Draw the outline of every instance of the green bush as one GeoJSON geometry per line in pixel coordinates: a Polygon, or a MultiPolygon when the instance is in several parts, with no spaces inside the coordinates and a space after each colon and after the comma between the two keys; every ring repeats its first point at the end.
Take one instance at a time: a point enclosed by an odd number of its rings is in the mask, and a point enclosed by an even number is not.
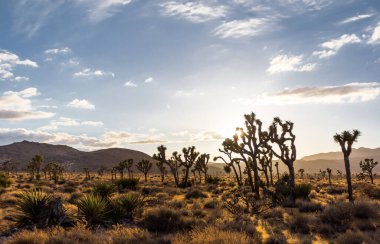
{"type": "Polygon", "coordinates": [[[9,175],[2,173],[0,173],[0,188],[5,188],[10,186],[11,184],[11,180],[9,176],[9,175]]]}
{"type": "Polygon", "coordinates": [[[101,181],[97,181],[99,182],[95,182],[94,187],[93,186],[92,192],[94,195],[98,195],[104,199],[106,199],[110,197],[116,190],[116,189],[115,185],[107,183],[108,182],[101,181]]]}
{"type": "Polygon", "coordinates": [[[217,184],[222,180],[218,177],[209,175],[206,177],[206,183],[209,184],[217,184]]]}
{"type": "Polygon", "coordinates": [[[190,190],[186,193],[186,197],[187,199],[198,198],[204,198],[208,196],[201,191],[202,190],[196,189],[192,189],[190,190]]]}
{"type": "Polygon", "coordinates": [[[135,190],[137,188],[139,181],[139,179],[137,178],[122,178],[124,179],[119,179],[115,181],[115,185],[117,186],[119,190],[128,189],[135,190]]]}
{"type": "Polygon", "coordinates": [[[37,225],[41,223],[45,220],[46,216],[46,210],[53,199],[51,195],[43,193],[42,191],[33,190],[33,191],[24,192],[18,195],[15,206],[16,210],[16,214],[13,219],[20,225],[29,225],[27,224],[37,225]]]}
{"type": "Polygon", "coordinates": [[[78,200],[77,204],[79,215],[80,216],[84,218],[89,226],[91,226],[97,224],[102,224],[106,221],[107,215],[109,212],[109,205],[106,199],[105,199],[98,195],[90,194],[86,194],[78,200]]]}
{"type": "Polygon", "coordinates": [[[304,199],[308,199],[309,197],[310,191],[311,193],[311,188],[312,188],[310,184],[300,183],[302,184],[296,184],[295,187],[295,194],[296,198],[304,199]]]}

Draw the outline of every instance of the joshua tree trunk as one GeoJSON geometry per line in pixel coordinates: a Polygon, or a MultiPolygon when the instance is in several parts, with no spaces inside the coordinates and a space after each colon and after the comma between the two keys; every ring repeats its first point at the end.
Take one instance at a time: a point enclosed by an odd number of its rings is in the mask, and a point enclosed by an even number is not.
{"type": "Polygon", "coordinates": [[[295,200],[295,189],[294,191],[295,185],[295,175],[294,168],[293,164],[289,164],[288,166],[289,172],[289,181],[290,195],[290,199],[293,203],[295,200]]]}
{"type": "Polygon", "coordinates": [[[345,154],[344,157],[345,166],[346,174],[347,185],[348,189],[349,201],[352,202],[353,202],[353,193],[351,179],[351,173],[350,168],[349,155],[345,154]]]}
{"type": "Polygon", "coordinates": [[[145,180],[146,183],[147,181],[147,173],[144,174],[145,180]]]}
{"type": "Polygon", "coordinates": [[[278,166],[279,165],[276,165],[277,178],[277,182],[280,178],[279,171],[278,166]]]}
{"type": "Polygon", "coordinates": [[[272,165],[272,161],[269,162],[270,166],[269,169],[270,179],[270,183],[273,187],[273,174],[272,170],[273,172],[272,165]]]}

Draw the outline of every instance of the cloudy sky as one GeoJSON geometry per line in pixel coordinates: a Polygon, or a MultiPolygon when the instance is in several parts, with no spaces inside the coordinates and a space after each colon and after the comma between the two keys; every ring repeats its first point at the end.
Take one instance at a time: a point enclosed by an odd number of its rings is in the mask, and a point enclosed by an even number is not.
{"type": "Polygon", "coordinates": [[[236,126],[243,126],[243,113],[255,112],[267,127],[274,116],[295,122],[299,157],[318,152],[340,150],[332,139],[333,133],[348,129],[360,129],[363,134],[357,146],[380,147],[380,14],[379,1],[348,0],[344,1],[324,0],[211,0],[204,1],[155,0],[22,0],[0,2],[0,145],[25,140],[71,145],[79,149],[92,150],[110,147],[128,147],[152,154],[158,145],[165,144],[171,151],[180,149],[184,146],[195,145],[200,151],[215,154],[224,137],[231,137],[236,126]]]}

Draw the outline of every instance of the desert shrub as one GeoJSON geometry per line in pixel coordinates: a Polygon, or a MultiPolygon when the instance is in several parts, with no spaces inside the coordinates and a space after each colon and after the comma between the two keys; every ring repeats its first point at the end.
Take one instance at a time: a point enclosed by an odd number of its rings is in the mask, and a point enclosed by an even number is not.
{"type": "Polygon", "coordinates": [[[347,190],[346,188],[339,186],[329,186],[326,188],[326,192],[333,195],[342,194],[346,192],[347,190]]]}
{"type": "Polygon", "coordinates": [[[124,189],[128,189],[135,190],[137,187],[139,183],[139,179],[137,178],[122,178],[124,179],[119,179],[115,181],[115,185],[118,187],[119,191],[124,189]]]}
{"type": "Polygon", "coordinates": [[[136,243],[147,243],[151,240],[151,236],[148,231],[142,229],[136,228],[128,228],[117,225],[116,225],[113,230],[108,231],[107,234],[110,235],[111,242],[109,243],[115,244],[136,243]]]}
{"type": "Polygon", "coordinates": [[[311,184],[308,184],[303,183],[299,184],[296,184],[295,187],[295,194],[296,198],[303,199],[308,199],[311,191],[311,184]]]}
{"type": "Polygon", "coordinates": [[[308,234],[310,231],[310,227],[309,225],[310,221],[310,217],[302,214],[295,214],[290,218],[289,225],[291,231],[295,233],[297,233],[308,234]]]}
{"type": "Polygon", "coordinates": [[[9,175],[2,173],[0,173],[0,188],[6,188],[10,186],[11,184],[11,180],[9,176],[9,175]]]}
{"type": "Polygon", "coordinates": [[[54,229],[49,233],[50,237],[46,244],[77,244],[82,243],[101,244],[106,242],[105,236],[94,233],[90,230],[81,225],[79,225],[74,228],[67,231],[61,228],[54,229]]]}
{"type": "Polygon", "coordinates": [[[367,243],[367,239],[363,233],[359,232],[354,233],[352,232],[346,232],[338,237],[336,241],[337,244],[358,244],[367,243]]]}
{"type": "Polygon", "coordinates": [[[115,199],[111,202],[111,215],[113,215],[113,219],[121,219],[123,218],[132,219],[134,214],[138,211],[141,210],[144,204],[144,197],[141,195],[137,193],[128,193],[122,195],[115,199]]]}
{"type": "Polygon", "coordinates": [[[191,189],[186,193],[186,197],[187,199],[200,198],[206,198],[207,196],[207,195],[203,193],[200,189],[194,188],[196,189],[191,189]]]}
{"type": "Polygon", "coordinates": [[[376,224],[372,221],[374,220],[366,219],[358,219],[354,221],[354,226],[358,229],[362,231],[375,231],[377,227],[376,228],[376,224]]]}
{"type": "Polygon", "coordinates": [[[109,213],[108,202],[104,199],[98,195],[90,194],[86,194],[77,201],[77,204],[79,215],[80,216],[84,218],[89,226],[96,224],[100,224],[104,223],[106,219],[107,213],[109,213]]]}
{"type": "Polygon", "coordinates": [[[151,232],[163,232],[168,233],[191,228],[189,222],[184,219],[179,213],[180,212],[167,208],[155,208],[145,213],[141,222],[142,226],[147,229],[151,232]]]}
{"type": "Polygon", "coordinates": [[[327,206],[322,212],[320,216],[321,219],[323,223],[331,225],[336,231],[340,232],[344,231],[348,228],[351,221],[353,217],[353,204],[349,203],[340,202],[332,205],[327,206]]]}
{"type": "Polygon", "coordinates": [[[182,181],[178,183],[178,187],[180,188],[184,188],[191,187],[193,185],[191,181],[187,181],[186,185],[184,181],[182,181]]]}
{"type": "Polygon", "coordinates": [[[7,241],[6,240],[6,244],[41,244],[46,243],[49,237],[47,233],[41,230],[37,230],[31,231],[25,230],[18,233],[17,233],[11,238],[7,241]]]}
{"type": "Polygon", "coordinates": [[[275,232],[277,233],[271,233],[271,235],[263,242],[266,244],[286,244],[288,243],[286,238],[283,233],[279,232],[275,232]]]}
{"type": "Polygon", "coordinates": [[[35,225],[42,223],[46,217],[46,210],[50,204],[53,199],[51,195],[35,190],[30,191],[26,191],[21,194],[17,195],[17,199],[15,205],[16,213],[14,217],[14,221],[21,225],[26,225],[30,224],[35,225]]]}
{"type": "Polygon", "coordinates": [[[368,202],[357,202],[354,204],[353,213],[356,218],[365,219],[373,218],[374,219],[378,217],[378,212],[375,206],[372,204],[368,202]]]}
{"type": "Polygon", "coordinates": [[[208,175],[206,178],[206,183],[209,184],[218,184],[221,180],[222,179],[216,176],[214,176],[208,175]]]}
{"type": "Polygon", "coordinates": [[[78,199],[82,197],[84,194],[79,192],[75,192],[71,194],[69,199],[68,200],[69,203],[74,204],[76,203],[78,199]]]}
{"type": "Polygon", "coordinates": [[[362,190],[368,197],[379,200],[380,198],[380,188],[372,185],[367,184],[369,185],[364,186],[362,190]]]}
{"type": "Polygon", "coordinates": [[[298,200],[297,199],[296,204],[298,207],[299,211],[304,213],[309,212],[318,212],[322,211],[323,208],[321,204],[319,203],[314,202],[310,201],[302,201],[298,200]]]}
{"type": "Polygon", "coordinates": [[[108,199],[116,190],[114,185],[103,181],[97,181],[99,182],[95,182],[94,187],[93,186],[92,192],[94,195],[98,195],[102,198],[104,199],[108,199]]]}
{"type": "Polygon", "coordinates": [[[62,192],[67,193],[72,193],[76,191],[76,187],[70,185],[66,185],[62,188],[62,192]]]}
{"type": "Polygon", "coordinates": [[[210,200],[206,202],[205,201],[204,208],[210,209],[214,209],[218,206],[218,202],[214,199],[212,199],[210,200]]]}
{"type": "Polygon", "coordinates": [[[251,219],[247,217],[241,217],[226,221],[225,221],[221,227],[222,230],[231,231],[235,231],[242,232],[256,239],[261,239],[261,233],[257,231],[256,226],[258,225],[257,221],[251,219]]]}
{"type": "Polygon", "coordinates": [[[268,219],[281,219],[282,221],[283,217],[283,213],[284,213],[283,209],[282,209],[278,207],[276,208],[270,209],[267,211],[263,212],[261,216],[263,217],[261,218],[268,219]]]}
{"type": "Polygon", "coordinates": [[[173,244],[200,243],[213,243],[228,244],[243,243],[241,244],[248,243],[253,243],[253,239],[252,241],[245,233],[235,231],[231,231],[221,230],[215,227],[198,228],[193,230],[187,235],[180,234],[176,235],[173,239],[173,244]]]}

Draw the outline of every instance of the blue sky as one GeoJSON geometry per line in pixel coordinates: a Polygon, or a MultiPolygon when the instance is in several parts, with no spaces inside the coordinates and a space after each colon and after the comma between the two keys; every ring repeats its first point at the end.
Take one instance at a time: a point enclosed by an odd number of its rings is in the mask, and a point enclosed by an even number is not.
{"type": "Polygon", "coordinates": [[[123,147],[137,149],[152,154],[158,145],[165,144],[171,152],[193,144],[201,151],[215,155],[224,137],[232,136],[236,126],[243,126],[243,114],[253,111],[268,125],[274,116],[295,122],[299,157],[313,153],[340,150],[332,139],[333,133],[348,129],[360,129],[363,134],[356,146],[379,147],[380,93],[380,2],[356,0],[341,1],[325,0],[230,0],[188,1],[144,0],[22,0],[0,2],[0,144],[7,144],[15,141],[26,140],[70,145],[80,149],[91,150],[110,147],[123,147]]]}

